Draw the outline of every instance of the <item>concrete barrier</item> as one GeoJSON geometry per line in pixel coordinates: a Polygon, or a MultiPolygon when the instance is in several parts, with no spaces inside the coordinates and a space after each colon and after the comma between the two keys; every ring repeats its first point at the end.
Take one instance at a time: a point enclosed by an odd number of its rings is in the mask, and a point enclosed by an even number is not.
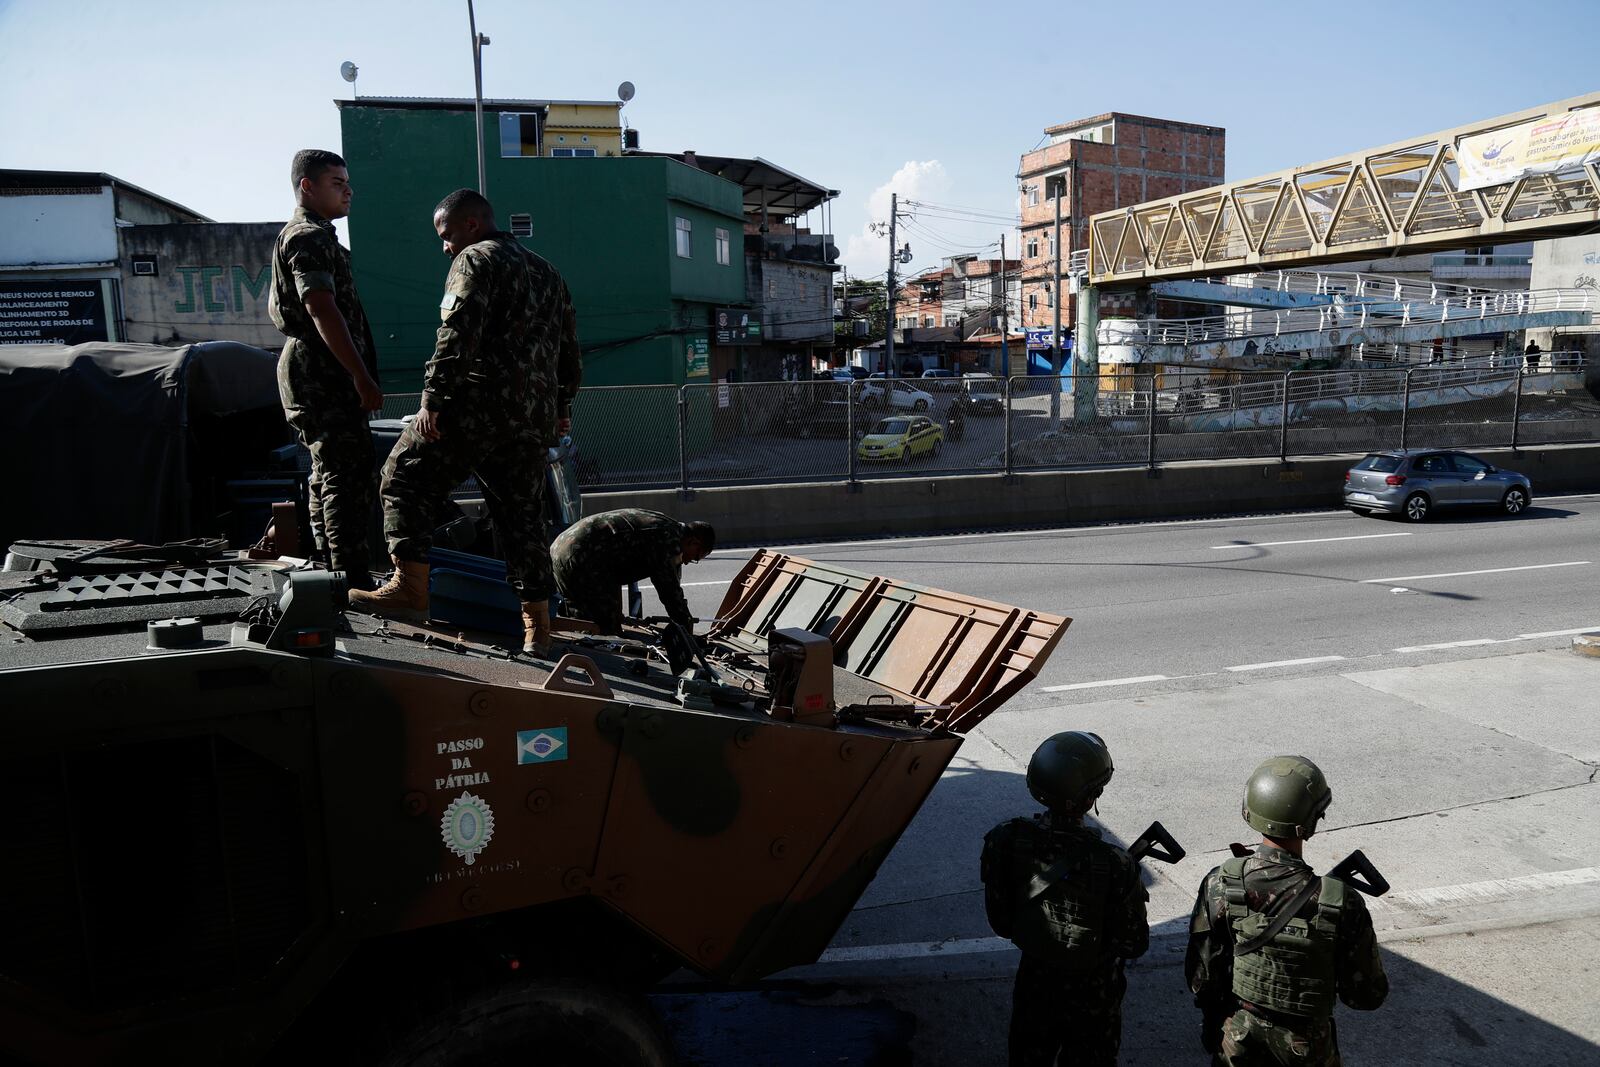
{"type": "MultiPolygon", "coordinates": [[[[686,496],[676,490],[584,494],[586,513],[624,507],[643,507],[714,524],[723,544],[770,544],[801,540],[888,536],[1034,526],[1054,526],[1340,506],[1344,473],[1361,453],[1342,455],[1292,458],[1286,465],[1273,460],[1213,460],[1164,464],[1152,472],[1143,467],[1030,473],[887,479],[855,483],[808,483],[696,489],[686,496]]],[[[1527,474],[1533,484],[1535,500],[1549,493],[1600,489],[1600,443],[1518,449],[1473,449],[1488,462],[1527,474]]]]}

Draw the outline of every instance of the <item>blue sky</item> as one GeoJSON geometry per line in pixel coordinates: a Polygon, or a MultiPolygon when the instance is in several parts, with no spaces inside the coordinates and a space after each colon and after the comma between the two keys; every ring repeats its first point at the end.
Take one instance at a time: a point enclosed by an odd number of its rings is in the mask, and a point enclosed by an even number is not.
{"type": "MultiPolygon", "coordinates": [[[[855,274],[883,271],[881,244],[861,237],[865,224],[885,217],[888,188],[933,201],[1013,214],[1017,160],[1051,124],[1116,109],[1227,128],[1228,178],[1237,179],[1600,89],[1594,63],[1597,4],[1554,0],[1496,3],[1347,2],[1331,5],[1071,4],[972,2],[760,4],[478,0],[479,27],[494,39],[486,54],[486,96],[608,99],[624,78],[639,86],[625,114],[650,149],[761,156],[841,192],[831,224],[855,274]]],[[[285,170],[297,147],[339,145],[335,97],[349,94],[337,71],[345,58],[358,63],[362,94],[471,96],[472,82],[465,1],[239,2],[0,0],[0,166],[106,171],[227,221],[284,219],[291,207],[285,170]]],[[[912,237],[917,269],[951,252],[991,246],[1003,226],[923,219],[912,237]]]]}

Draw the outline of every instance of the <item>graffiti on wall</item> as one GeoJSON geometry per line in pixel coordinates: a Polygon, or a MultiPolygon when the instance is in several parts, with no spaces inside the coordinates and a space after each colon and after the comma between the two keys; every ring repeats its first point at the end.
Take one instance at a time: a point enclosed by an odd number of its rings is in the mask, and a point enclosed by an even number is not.
{"type": "Polygon", "coordinates": [[[237,263],[227,267],[211,265],[191,266],[178,266],[174,268],[180,279],[182,296],[174,301],[173,311],[180,314],[214,314],[232,311],[236,313],[245,310],[245,293],[254,301],[265,301],[271,276],[270,264],[256,270],[237,263]]]}

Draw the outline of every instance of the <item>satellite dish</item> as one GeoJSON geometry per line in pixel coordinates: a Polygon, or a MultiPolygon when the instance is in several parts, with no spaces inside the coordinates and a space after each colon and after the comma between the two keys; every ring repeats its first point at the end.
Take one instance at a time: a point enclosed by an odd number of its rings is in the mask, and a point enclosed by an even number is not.
{"type": "Polygon", "coordinates": [[[343,80],[353,84],[356,80],[358,72],[358,67],[352,61],[344,61],[340,67],[340,74],[343,80]]]}
{"type": "Polygon", "coordinates": [[[631,81],[624,81],[619,86],[617,90],[617,97],[624,103],[629,101],[635,96],[635,87],[631,81]]]}

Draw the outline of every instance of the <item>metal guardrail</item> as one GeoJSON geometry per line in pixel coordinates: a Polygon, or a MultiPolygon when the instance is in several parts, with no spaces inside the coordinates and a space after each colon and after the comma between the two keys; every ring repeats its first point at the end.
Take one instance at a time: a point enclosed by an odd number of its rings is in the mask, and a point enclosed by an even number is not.
{"type": "MultiPolygon", "coordinates": [[[[1118,377],[1017,377],[1005,379],[771,382],[584,388],[574,406],[575,457],[581,487],[591,491],[674,488],[684,490],[746,484],[922,478],[948,474],[993,474],[1230,458],[1274,458],[1411,446],[1488,447],[1600,441],[1600,402],[1582,388],[1582,359],[1551,368],[1444,365],[1323,371],[1222,371],[1196,366],[1134,365],[1118,377]],[[867,450],[863,438],[881,430],[892,447],[867,450]]],[[[390,395],[384,412],[415,412],[418,394],[390,395]]]]}

